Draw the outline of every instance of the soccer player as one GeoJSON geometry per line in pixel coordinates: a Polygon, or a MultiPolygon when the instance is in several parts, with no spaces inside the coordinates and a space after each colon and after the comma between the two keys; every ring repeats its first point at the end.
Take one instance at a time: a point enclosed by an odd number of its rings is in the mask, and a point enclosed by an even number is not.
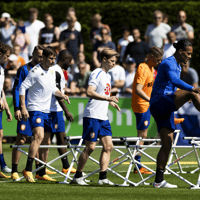
{"type": "MultiPolygon", "coordinates": [[[[150,118],[151,116],[149,107],[150,97],[152,90],[154,79],[153,75],[154,71],[154,67],[157,67],[161,62],[163,54],[163,51],[159,48],[154,46],[150,48],[146,62],[139,65],[137,69],[133,84],[132,103],[132,108],[135,115],[136,116],[137,132],[138,137],[142,137],[144,139],[148,138],[147,137],[148,127],[150,124],[150,118]]],[[[141,173],[146,174],[151,174],[153,173],[149,171],[144,168],[140,165],[137,165],[141,173]]],[[[139,163],[141,160],[141,153],[134,157],[139,163]]],[[[143,145],[144,143],[142,140],[139,144],[139,145],[143,145]]],[[[134,172],[137,173],[137,169],[135,167],[134,172]]]]}
{"type": "MultiPolygon", "coordinates": [[[[68,109],[63,99],[64,98],[60,98],[53,95],[51,102],[51,111],[52,125],[53,131],[51,135],[51,140],[53,137],[55,133],[57,140],[57,145],[66,145],[65,138],[66,140],[65,127],[65,122],[63,116],[63,109],[67,120],[71,122],[73,121],[73,116],[68,109]]],[[[58,56],[58,59],[57,64],[52,67],[55,72],[56,80],[56,85],[64,94],[65,83],[65,79],[64,74],[62,69],[67,70],[68,67],[71,62],[72,58],[72,56],[69,52],[68,50],[61,50],[58,56]]],[[[61,159],[63,167],[62,171],[63,173],[67,173],[70,166],[68,160],[67,156],[66,156],[61,159]]],[[[63,148],[58,149],[58,151],[60,155],[61,155],[67,152],[67,150],[63,148]]],[[[76,173],[76,169],[72,168],[71,171],[72,173],[76,173]]]]}
{"type": "Polygon", "coordinates": [[[173,44],[176,50],[174,55],[163,60],[158,69],[158,73],[153,86],[153,89],[150,100],[150,111],[155,120],[157,124],[158,131],[162,142],[162,146],[157,156],[157,165],[155,182],[152,184],[156,188],[177,188],[177,185],[173,185],[168,183],[164,180],[163,175],[168,158],[171,149],[173,138],[173,134],[175,129],[174,118],[174,111],[178,110],[181,106],[191,99],[196,109],[200,112],[200,88],[196,88],[186,83],[180,79],[181,69],[180,63],[186,64],[189,60],[193,51],[192,45],[186,40],[181,40],[173,44]],[[177,90],[178,87],[181,90],[177,90]]]}
{"type": "MultiPolygon", "coordinates": [[[[2,144],[3,134],[2,119],[3,111],[5,108],[7,116],[7,121],[9,121],[9,123],[12,119],[12,115],[8,106],[3,89],[4,81],[5,80],[4,71],[3,67],[0,64],[0,163],[1,167],[0,178],[10,178],[10,176],[6,176],[6,175],[2,173],[4,172],[6,173],[11,172],[11,169],[7,167],[7,166],[4,159],[3,152],[2,144]]],[[[5,64],[7,61],[10,55],[11,51],[11,47],[8,45],[1,42],[0,43],[0,62],[1,64],[5,64]]]]}
{"type": "Polygon", "coordinates": [[[110,97],[111,85],[111,78],[108,72],[116,63],[116,60],[119,54],[114,50],[110,48],[105,48],[101,53],[101,61],[102,59],[101,67],[94,70],[91,74],[89,80],[87,91],[87,96],[90,98],[85,108],[83,116],[83,133],[82,137],[85,141],[86,146],[79,158],[78,163],[78,167],[75,175],[73,179],[72,183],[76,183],[82,185],[87,185],[82,176],[83,169],[90,155],[94,151],[96,144],[97,138],[98,136],[102,143],[103,147],[100,158],[100,171],[98,184],[102,185],[104,184],[113,185],[115,184],[107,179],[107,170],[110,158],[110,154],[113,148],[111,127],[107,115],[109,105],[115,108],[119,111],[121,111],[119,107],[116,103],[118,103],[118,98],[115,96],[110,97]]]}
{"type": "MultiPolygon", "coordinates": [[[[41,45],[39,45],[34,48],[32,61],[22,66],[18,69],[14,84],[13,91],[13,97],[14,111],[15,111],[14,115],[16,120],[17,120],[17,137],[15,143],[15,145],[21,145],[25,144],[27,137],[28,136],[32,136],[32,131],[29,119],[28,118],[26,122],[21,119],[22,118],[21,113],[21,108],[19,100],[19,89],[21,85],[21,84],[25,79],[32,68],[39,63],[41,63],[43,56],[42,57],[44,47],[41,45]]],[[[16,149],[18,148],[13,148],[12,155],[12,174],[11,178],[15,181],[19,181],[20,179],[18,172],[18,168],[17,170],[19,160],[21,155],[21,152],[16,149]]],[[[28,92],[26,92],[25,100],[26,106],[27,104],[27,98],[28,92]]],[[[40,167],[38,166],[36,164],[36,167],[40,167]]]]}
{"type": "MultiPolygon", "coordinates": [[[[27,180],[27,181],[31,182],[35,182],[32,173],[32,164],[35,157],[38,151],[40,144],[46,144],[44,145],[50,144],[50,137],[52,130],[52,126],[50,114],[50,107],[52,95],[58,96],[63,98],[69,102],[69,98],[65,95],[56,87],[55,81],[55,74],[54,70],[50,68],[54,63],[55,61],[56,54],[55,50],[51,47],[46,47],[43,51],[43,61],[39,64],[35,66],[32,70],[30,70],[28,75],[21,85],[19,91],[21,107],[22,118],[25,122],[29,118],[34,136],[30,146],[29,151],[26,167],[23,171],[23,174],[27,180]],[[25,103],[25,93],[28,88],[28,95],[27,97],[28,101],[27,106],[27,110],[25,103]]],[[[46,168],[40,169],[40,174],[36,175],[38,179],[45,180],[56,181],[44,173],[46,168]]],[[[46,149],[41,149],[40,160],[47,163],[48,152],[48,148],[44,148],[46,149]]]]}

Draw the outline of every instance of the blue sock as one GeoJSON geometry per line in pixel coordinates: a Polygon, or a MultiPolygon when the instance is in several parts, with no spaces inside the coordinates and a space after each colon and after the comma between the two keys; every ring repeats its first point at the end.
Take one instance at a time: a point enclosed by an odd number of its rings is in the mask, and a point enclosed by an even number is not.
{"type": "MultiPolygon", "coordinates": [[[[139,155],[135,156],[135,161],[136,159],[139,163],[141,159],[141,156],[137,156],[139,155]]],[[[137,164],[137,165],[140,170],[141,167],[142,166],[137,164]]]]}
{"type": "Polygon", "coordinates": [[[6,165],[3,154],[0,154],[0,161],[1,169],[3,169],[6,165]]]}

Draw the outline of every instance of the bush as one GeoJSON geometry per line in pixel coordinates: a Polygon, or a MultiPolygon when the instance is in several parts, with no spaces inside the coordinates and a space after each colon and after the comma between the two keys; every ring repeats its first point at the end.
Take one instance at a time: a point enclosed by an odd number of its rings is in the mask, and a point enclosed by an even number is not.
{"type": "Polygon", "coordinates": [[[195,30],[195,36],[194,51],[192,61],[192,67],[198,70],[200,47],[199,36],[200,30],[200,2],[191,2],[193,1],[185,2],[163,2],[137,3],[129,1],[127,2],[119,2],[115,1],[111,2],[101,2],[97,1],[93,2],[77,2],[69,1],[65,2],[53,1],[44,2],[36,1],[29,1],[27,2],[21,2],[1,3],[0,12],[6,12],[10,13],[15,20],[22,19],[26,20],[28,17],[28,10],[30,7],[34,7],[38,8],[39,12],[39,19],[42,20],[45,13],[51,13],[54,18],[54,24],[58,25],[64,21],[65,21],[66,12],[69,7],[74,7],[76,10],[77,17],[82,26],[82,34],[84,42],[85,48],[86,59],[89,63],[92,58],[92,48],[89,43],[89,34],[91,26],[91,16],[96,13],[100,13],[102,16],[102,22],[109,25],[111,29],[113,40],[117,45],[118,39],[122,37],[122,33],[121,26],[126,25],[132,27],[137,27],[140,29],[142,37],[143,38],[147,25],[153,22],[152,14],[154,10],[158,9],[169,15],[169,24],[171,25],[177,22],[177,15],[179,10],[184,10],[187,14],[187,22],[193,26],[195,30]]]}

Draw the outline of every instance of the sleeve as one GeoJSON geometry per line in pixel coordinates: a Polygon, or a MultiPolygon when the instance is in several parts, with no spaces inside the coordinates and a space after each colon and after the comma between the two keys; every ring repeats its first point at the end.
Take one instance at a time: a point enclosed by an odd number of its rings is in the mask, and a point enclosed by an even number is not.
{"type": "Polygon", "coordinates": [[[79,74],[75,73],[72,81],[77,83],[78,81],[78,75],[79,74]]]}
{"type": "Polygon", "coordinates": [[[95,86],[97,88],[99,81],[99,74],[102,72],[100,71],[97,73],[91,73],[89,77],[88,85],[95,86]]]}
{"type": "Polygon", "coordinates": [[[64,32],[62,31],[60,35],[59,42],[61,42],[65,40],[64,32]]]}
{"type": "Polygon", "coordinates": [[[115,50],[116,50],[116,46],[114,42],[112,42],[111,48],[115,50]]]}
{"type": "Polygon", "coordinates": [[[121,67],[120,71],[120,75],[119,80],[124,80],[125,82],[125,71],[123,67],[121,67]]]}
{"type": "Polygon", "coordinates": [[[175,63],[166,63],[164,67],[166,73],[168,78],[172,84],[176,87],[184,90],[191,91],[194,87],[188,84],[181,80],[176,71],[177,70],[176,67],[175,63]]]}
{"type": "Polygon", "coordinates": [[[143,85],[144,85],[148,75],[147,69],[143,66],[141,65],[139,65],[137,71],[136,72],[135,79],[137,76],[136,83],[143,85]]]}
{"type": "Polygon", "coordinates": [[[82,44],[83,44],[83,40],[82,37],[81,32],[78,32],[78,37],[79,45],[82,44]]]}
{"type": "Polygon", "coordinates": [[[150,25],[148,25],[145,32],[145,36],[148,37],[149,37],[149,31],[150,33],[149,26],[150,25]]]}
{"type": "Polygon", "coordinates": [[[194,32],[194,30],[192,26],[188,24],[187,26],[187,30],[190,31],[194,32]]]}
{"type": "Polygon", "coordinates": [[[99,46],[99,42],[97,41],[93,47],[93,53],[95,50],[96,52],[99,46]]]}
{"type": "Polygon", "coordinates": [[[36,72],[33,68],[29,73],[25,79],[22,83],[19,89],[19,95],[25,95],[27,89],[29,89],[37,80],[36,72]]]}
{"type": "Polygon", "coordinates": [[[130,55],[130,44],[132,43],[129,43],[126,48],[124,55],[126,58],[129,53],[130,55]]]}
{"type": "Polygon", "coordinates": [[[17,72],[14,83],[13,90],[13,100],[14,110],[16,111],[20,109],[19,93],[19,89],[23,80],[25,79],[25,73],[23,69],[23,67],[20,67],[17,71],[17,72]]]}
{"type": "Polygon", "coordinates": [[[195,69],[192,69],[191,72],[192,80],[193,84],[196,83],[200,82],[199,81],[199,78],[197,73],[195,69]]]}

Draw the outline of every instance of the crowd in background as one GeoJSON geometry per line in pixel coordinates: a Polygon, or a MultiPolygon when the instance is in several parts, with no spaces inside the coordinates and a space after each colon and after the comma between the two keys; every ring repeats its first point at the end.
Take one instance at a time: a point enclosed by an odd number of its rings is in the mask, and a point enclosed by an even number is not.
{"type": "MultiPolygon", "coordinates": [[[[117,46],[112,40],[112,34],[109,25],[102,23],[101,15],[97,13],[91,16],[91,28],[89,37],[92,48],[92,60],[88,64],[85,59],[84,48],[84,39],[81,34],[81,25],[78,21],[75,9],[71,7],[67,9],[66,17],[66,21],[61,23],[59,27],[54,25],[53,16],[48,13],[44,14],[43,22],[38,19],[38,10],[35,8],[29,8],[29,16],[27,22],[20,19],[16,22],[11,18],[10,13],[2,13],[0,21],[0,41],[9,45],[14,49],[9,58],[8,63],[4,66],[5,70],[5,77],[4,90],[6,94],[12,94],[12,90],[13,84],[18,68],[28,62],[31,58],[34,47],[39,44],[45,46],[52,46],[58,51],[68,49],[72,55],[73,59],[71,64],[67,71],[64,71],[66,82],[65,92],[69,95],[76,96],[86,96],[86,92],[87,84],[91,71],[101,66],[100,53],[104,48],[109,47],[118,51],[119,57],[117,64],[110,71],[112,88],[111,93],[121,97],[132,97],[132,85],[137,67],[140,63],[144,62],[150,47],[156,46],[164,50],[163,60],[164,59],[174,54],[175,50],[173,43],[182,39],[188,39],[192,44],[194,37],[194,28],[186,22],[187,17],[185,12],[181,10],[177,15],[177,23],[170,27],[168,24],[168,16],[159,10],[154,11],[153,16],[153,23],[147,26],[144,37],[145,42],[141,38],[140,31],[136,26],[130,30],[128,26],[119,27],[119,31],[122,27],[122,36],[118,41],[117,46]]],[[[181,79],[188,83],[197,87],[199,81],[197,72],[187,64],[182,69],[181,79]]]]}

